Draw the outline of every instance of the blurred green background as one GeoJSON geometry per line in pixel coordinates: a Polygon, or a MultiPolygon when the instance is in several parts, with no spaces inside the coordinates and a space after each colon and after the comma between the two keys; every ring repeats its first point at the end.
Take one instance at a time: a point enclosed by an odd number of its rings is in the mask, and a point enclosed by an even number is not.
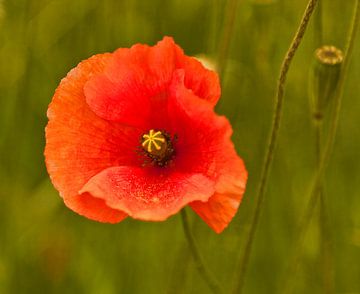
{"type": "MultiPolygon", "coordinates": [[[[149,223],[128,219],[115,225],[97,223],[79,216],[67,209],[50,182],[45,168],[43,154],[47,107],[61,78],[80,61],[96,53],[111,51],[140,42],[153,45],[165,35],[171,35],[188,55],[204,54],[215,60],[222,45],[224,26],[229,16],[226,0],[93,0],[6,0],[0,3],[0,293],[210,293],[209,289],[197,271],[183,233],[180,215],[175,215],[165,222],[149,223]]],[[[333,272],[333,279],[324,284],[324,259],[319,228],[319,211],[317,207],[300,255],[300,266],[295,276],[287,276],[288,263],[298,236],[297,225],[306,206],[310,183],[316,168],[315,134],[309,111],[308,80],[314,50],[321,45],[315,31],[313,18],[290,69],[286,89],[283,121],[279,141],[272,168],[262,214],[243,293],[279,293],[284,282],[290,280],[296,293],[360,293],[360,85],[360,41],[356,44],[347,80],[336,143],[326,175],[325,189],[331,236],[331,261],[325,272],[333,272]]],[[[222,234],[217,235],[196,215],[189,210],[194,234],[209,269],[214,272],[226,292],[230,293],[247,236],[254,207],[254,200],[272,117],[273,101],[280,65],[308,1],[264,0],[240,0],[237,6],[229,53],[222,83],[222,99],[217,110],[229,118],[234,126],[233,140],[249,171],[249,181],[243,202],[234,220],[222,234]]],[[[323,44],[332,44],[344,49],[354,1],[322,0],[323,44]]]]}

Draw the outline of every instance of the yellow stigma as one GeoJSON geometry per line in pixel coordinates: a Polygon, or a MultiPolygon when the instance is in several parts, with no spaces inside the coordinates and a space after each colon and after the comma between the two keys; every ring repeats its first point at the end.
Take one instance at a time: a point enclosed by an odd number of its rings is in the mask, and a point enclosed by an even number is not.
{"type": "Polygon", "coordinates": [[[156,150],[159,151],[163,148],[162,147],[166,141],[165,138],[161,132],[159,131],[155,132],[152,128],[152,130],[150,130],[148,134],[144,134],[142,137],[143,139],[142,146],[150,153],[151,153],[155,150],[153,148],[154,146],[156,150]]]}

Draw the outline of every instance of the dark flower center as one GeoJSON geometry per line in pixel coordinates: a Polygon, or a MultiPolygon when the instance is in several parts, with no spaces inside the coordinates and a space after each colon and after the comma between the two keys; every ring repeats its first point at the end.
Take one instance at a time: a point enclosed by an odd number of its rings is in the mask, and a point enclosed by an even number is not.
{"type": "Polygon", "coordinates": [[[171,161],[174,156],[175,152],[171,137],[166,131],[162,131],[156,130],[151,129],[148,133],[143,134],[141,138],[141,146],[144,151],[146,156],[151,159],[151,162],[156,165],[162,167],[167,166],[171,161]]]}

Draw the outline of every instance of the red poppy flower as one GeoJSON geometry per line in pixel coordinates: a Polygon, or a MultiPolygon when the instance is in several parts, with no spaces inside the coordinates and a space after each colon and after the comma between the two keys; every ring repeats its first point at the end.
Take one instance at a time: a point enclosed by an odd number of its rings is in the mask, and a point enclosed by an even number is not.
{"type": "Polygon", "coordinates": [[[230,139],[232,129],[226,118],[216,115],[213,108],[220,96],[220,88],[217,74],[204,68],[196,59],[186,56],[170,37],[166,37],[153,47],[138,44],[128,49],[122,48],[110,53],[96,55],[82,62],[63,79],[56,91],[48,110],[49,121],[46,130],[46,146],[45,151],[46,163],[51,179],[67,206],[76,212],[94,220],[113,223],[121,221],[128,215],[137,219],[151,221],[161,221],[176,213],[188,203],[215,232],[221,232],[235,215],[244,192],[247,176],[243,162],[238,156],[230,139]]]}

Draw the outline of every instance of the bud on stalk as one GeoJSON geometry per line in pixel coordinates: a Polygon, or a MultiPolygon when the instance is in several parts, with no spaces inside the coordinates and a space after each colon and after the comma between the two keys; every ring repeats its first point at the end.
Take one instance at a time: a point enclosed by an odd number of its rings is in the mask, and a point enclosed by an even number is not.
{"type": "Polygon", "coordinates": [[[309,85],[310,93],[310,104],[313,117],[317,122],[321,122],[327,107],[336,91],[341,69],[341,65],[343,61],[343,52],[339,49],[333,46],[326,46],[319,47],[315,52],[315,60],[310,73],[310,81],[309,85]]]}

